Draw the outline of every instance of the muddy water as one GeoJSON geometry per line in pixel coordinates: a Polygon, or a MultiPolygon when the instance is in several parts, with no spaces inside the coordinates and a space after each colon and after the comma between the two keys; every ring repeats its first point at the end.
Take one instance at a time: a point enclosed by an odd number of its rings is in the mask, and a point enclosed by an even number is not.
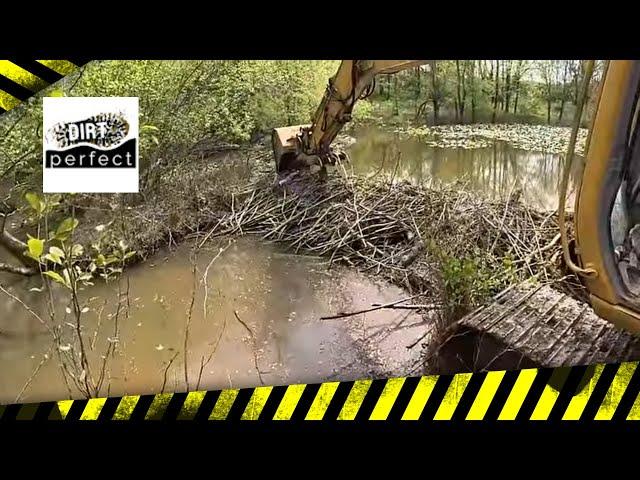
{"type": "MultiPolygon", "coordinates": [[[[126,271],[119,288],[130,287],[118,313],[118,288],[116,284],[98,284],[82,292],[83,306],[89,308],[80,318],[92,375],[97,377],[104,368],[105,380],[100,395],[116,395],[253,386],[390,376],[414,373],[420,361],[420,343],[425,341],[430,324],[408,310],[383,310],[336,320],[319,319],[342,311],[352,312],[407,297],[402,290],[347,269],[328,269],[321,259],[292,255],[251,238],[235,241],[209,266],[210,260],[218,254],[219,244],[202,249],[194,260],[191,245],[187,243],[126,271]],[[114,354],[103,360],[108,345],[115,346],[114,354]]],[[[559,156],[515,149],[500,141],[489,148],[467,149],[429,147],[423,143],[371,128],[356,131],[357,143],[350,148],[354,171],[367,176],[382,169],[414,182],[464,180],[471,187],[494,196],[506,196],[515,185],[521,187],[526,201],[540,208],[556,208],[561,165],[559,156]]],[[[66,385],[61,370],[61,357],[79,350],[65,292],[59,289],[54,292],[55,323],[62,326],[64,341],[57,346],[36,316],[49,323],[47,300],[39,278],[20,278],[0,274],[2,284],[32,309],[33,313],[0,291],[0,403],[25,402],[78,397],[78,391],[66,385]],[[60,358],[60,346],[66,351],[60,358]]]]}
{"type": "MultiPolygon", "coordinates": [[[[272,246],[250,239],[242,239],[233,243],[207,268],[211,260],[219,251],[219,246],[202,250],[194,261],[190,244],[184,244],[126,272],[130,292],[123,300],[118,320],[119,332],[114,331],[117,300],[117,284],[99,284],[83,292],[83,302],[89,309],[82,317],[82,330],[93,376],[99,374],[108,342],[116,344],[115,355],[108,357],[103,394],[117,395],[171,391],[190,389],[236,388],[255,385],[293,383],[407,374],[419,360],[420,346],[408,348],[426,334],[428,324],[408,310],[382,310],[336,320],[319,320],[323,316],[345,311],[350,312],[405,298],[407,294],[396,287],[367,278],[353,271],[333,268],[330,272],[320,259],[290,255],[272,246]],[[185,333],[190,311],[191,315],[187,339],[185,333]],[[195,278],[191,265],[197,264],[195,278]]],[[[14,402],[18,397],[23,402],[69,397],[51,336],[23,306],[0,292],[0,403],[14,402]]],[[[29,290],[40,286],[39,278],[19,279],[4,276],[1,283],[47,321],[47,307],[44,293],[29,290]]],[[[58,291],[55,311],[66,338],[61,347],[79,350],[74,341],[73,319],[66,312],[65,292],[58,291]]],[[[124,278],[120,288],[127,289],[124,278]]],[[[78,393],[71,387],[71,396],[78,393]]]]}
{"type": "Polygon", "coordinates": [[[419,182],[434,180],[448,182],[459,180],[466,182],[467,186],[495,197],[506,198],[514,187],[522,189],[524,200],[536,208],[549,209],[557,209],[559,185],[562,171],[562,164],[560,155],[528,151],[514,148],[505,142],[495,141],[491,147],[467,149],[459,148],[440,148],[428,146],[417,138],[403,138],[396,134],[385,131],[375,127],[359,128],[352,134],[358,141],[349,149],[354,171],[365,176],[379,171],[396,172],[396,178],[419,182]]]}

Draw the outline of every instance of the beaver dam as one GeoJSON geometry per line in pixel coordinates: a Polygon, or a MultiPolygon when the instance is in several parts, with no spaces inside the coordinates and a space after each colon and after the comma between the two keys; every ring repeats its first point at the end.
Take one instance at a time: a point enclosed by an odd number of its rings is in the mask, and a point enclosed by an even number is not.
{"type": "MultiPolygon", "coordinates": [[[[67,293],[55,287],[52,298],[45,295],[40,277],[1,277],[4,299],[0,316],[0,368],[9,373],[0,378],[1,402],[34,401],[50,397],[53,389],[59,398],[85,396],[88,376],[92,378],[93,394],[110,395],[201,389],[234,388],[255,385],[413,375],[444,371],[437,354],[451,334],[451,326],[504,289],[528,279],[577,299],[584,295],[576,280],[563,271],[556,212],[537,208],[524,201],[525,193],[514,184],[502,198],[483,194],[462,181],[448,183],[412,181],[399,175],[400,168],[374,168],[366,175],[353,175],[350,165],[333,170],[325,183],[300,172],[275,178],[268,149],[259,146],[248,148],[196,148],[185,162],[145,174],[143,195],[77,195],[61,206],[79,217],[76,239],[88,247],[94,242],[124,241],[136,251],[133,262],[116,281],[98,283],[80,292],[81,325],[78,329],[67,293]],[[81,347],[87,365],[78,360],[81,347]]],[[[503,358],[502,368],[517,368],[518,362],[503,358]]],[[[16,235],[21,225],[12,223],[16,235]]]]}

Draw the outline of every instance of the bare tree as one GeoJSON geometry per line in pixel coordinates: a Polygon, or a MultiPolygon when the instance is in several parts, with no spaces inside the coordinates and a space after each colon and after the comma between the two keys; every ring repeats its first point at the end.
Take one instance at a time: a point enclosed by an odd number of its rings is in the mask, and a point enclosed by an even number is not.
{"type": "Polygon", "coordinates": [[[543,82],[542,94],[547,106],[547,124],[551,124],[551,113],[552,103],[554,98],[553,91],[555,76],[555,61],[551,60],[545,60],[537,62],[537,69],[543,82]]]}
{"type": "Polygon", "coordinates": [[[504,94],[503,99],[504,97],[503,111],[508,113],[510,109],[510,105],[512,86],[512,70],[513,62],[509,60],[505,60],[506,67],[505,78],[503,90],[504,94]]]}
{"type": "Polygon", "coordinates": [[[441,87],[437,72],[438,62],[433,62],[431,69],[431,88],[430,97],[432,102],[433,108],[433,113],[434,125],[437,125],[439,122],[439,116],[440,102],[442,95],[441,87]]]}
{"type": "Polygon", "coordinates": [[[514,94],[513,111],[514,115],[518,114],[517,113],[518,103],[521,90],[521,80],[524,75],[528,70],[530,66],[530,62],[523,60],[517,60],[515,66],[513,77],[513,96],[514,94]]]}
{"type": "Polygon", "coordinates": [[[476,61],[471,59],[470,64],[470,70],[469,79],[471,98],[471,122],[475,124],[476,118],[476,97],[477,93],[476,88],[476,78],[475,80],[476,72],[476,61]]]}
{"type": "Polygon", "coordinates": [[[570,98],[571,94],[570,88],[571,86],[571,61],[565,60],[567,61],[558,61],[556,64],[556,71],[558,75],[558,82],[560,86],[559,90],[560,104],[557,123],[560,124],[562,120],[566,102],[570,98]]]}
{"type": "Polygon", "coordinates": [[[499,100],[499,91],[500,85],[499,81],[500,77],[500,61],[496,59],[495,64],[495,78],[494,85],[493,104],[492,123],[496,123],[496,117],[499,100]]]}

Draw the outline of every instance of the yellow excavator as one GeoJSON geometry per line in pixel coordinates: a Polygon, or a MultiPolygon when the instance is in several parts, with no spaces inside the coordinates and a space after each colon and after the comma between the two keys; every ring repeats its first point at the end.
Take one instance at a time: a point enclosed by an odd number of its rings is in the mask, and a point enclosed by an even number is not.
{"type": "MultiPolygon", "coordinates": [[[[568,268],[580,277],[589,294],[590,304],[598,316],[633,334],[640,332],[640,151],[638,115],[640,111],[640,61],[606,61],[599,88],[596,111],[593,117],[583,159],[578,167],[575,201],[573,238],[568,238],[565,217],[566,193],[573,161],[576,138],[594,67],[594,61],[584,61],[585,74],[565,164],[561,187],[559,210],[559,225],[565,262],[568,268]]],[[[344,159],[344,155],[331,149],[331,144],[342,127],[349,121],[356,102],[372,93],[376,76],[393,73],[431,63],[417,60],[343,60],[336,73],[330,80],[325,94],[310,124],[273,129],[272,140],[277,172],[304,167],[321,170],[344,159]]]]}

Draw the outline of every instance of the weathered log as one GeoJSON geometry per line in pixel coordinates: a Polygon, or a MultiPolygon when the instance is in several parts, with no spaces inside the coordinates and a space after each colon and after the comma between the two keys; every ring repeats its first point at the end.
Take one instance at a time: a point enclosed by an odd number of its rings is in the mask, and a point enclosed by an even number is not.
{"type": "Polygon", "coordinates": [[[5,229],[6,215],[2,215],[0,218],[0,244],[17,259],[21,262],[22,266],[16,266],[0,262],[0,271],[23,275],[32,275],[38,272],[36,262],[28,258],[24,254],[28,247],[26,243],[18,239],[5,229]]]}
{"type": "Polygon", "coordinates": [[[555,290],[550,285],[537,285],[526,282],[499,294],[492,303],[473,312],[454,324],[448,331],[442,344],[438,350],[438,371],[445,373],[543,367],[564,367],[640,360],[640,339],[627,332],[616,329],[613,325],[597,316],[588,304],[581,302],[555,290]]]}
{"type": "Polygon", "coordinates": [[[24,266],[19,266],[8,264],[0,261],[0,272],[4,272],[21,275],[28,276],[35,275],[39,271],[34,267],[24,266]]]}

